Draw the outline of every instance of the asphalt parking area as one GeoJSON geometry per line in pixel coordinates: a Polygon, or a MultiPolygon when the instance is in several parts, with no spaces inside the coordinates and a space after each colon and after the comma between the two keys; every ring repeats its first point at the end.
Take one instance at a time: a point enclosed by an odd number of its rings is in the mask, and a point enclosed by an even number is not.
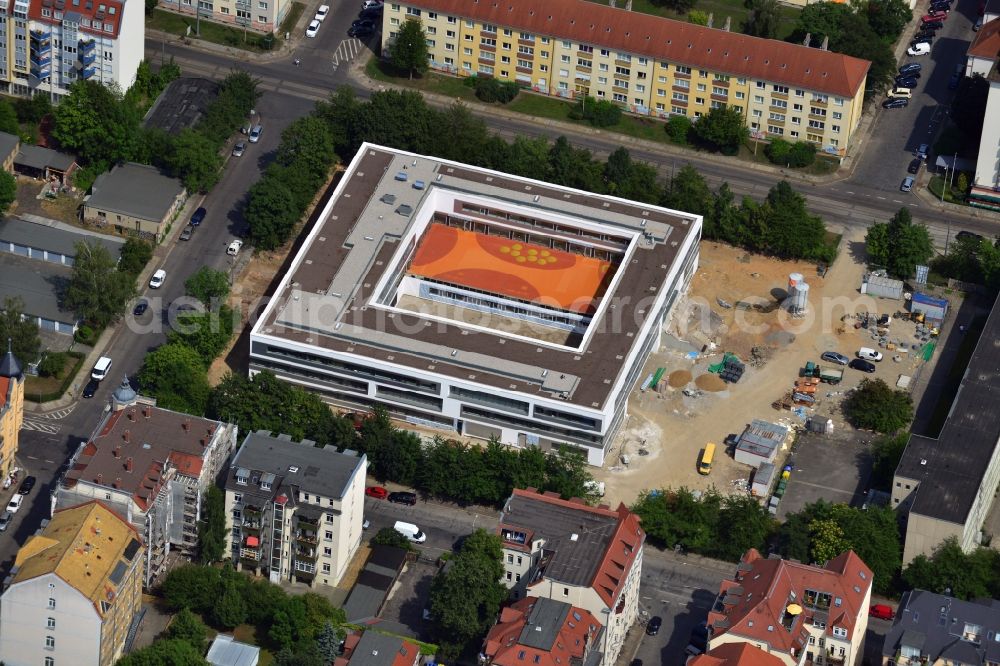
{"type": "Polygon", "coordinates": [[[404,635],[409,635],[425,641],[429,640],[427,622],[423,620],[423,610],[428,606],[431,582],[438,569],[436,563],[422,558],[413,561],[408,561],[393,588],[380,616],[381,620],[378,627],[404,635]]]}
{"type": "Polygon", "coordinates": [[[788,514],[798,512],[806,506],[821,499],[833,503],[844,503],[860,507],[868,491],[872,465],[872,459],[869,443],[876,438],[875,434],[858,432],[848,429],[826,435],[807,432],[800,432],[788,464],[793,467],[787,488],[779,506],[778,517],[783,520],[788,514]]]}

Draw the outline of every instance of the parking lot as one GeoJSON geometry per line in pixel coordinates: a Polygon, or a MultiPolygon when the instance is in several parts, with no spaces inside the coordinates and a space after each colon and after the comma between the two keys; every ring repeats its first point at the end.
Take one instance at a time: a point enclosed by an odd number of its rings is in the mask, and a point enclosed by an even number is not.
{"type": "MultiPolygon", "coordinates": [[[[906,108],[880,110],[865,150],[868,155],[885,156],[863,160],[857,167],[855,179],[892,194],[894,199],[904,200],[908,195],[899,191],[901,183],[907,175],[906,168],[919,145],[926,143],[932,146],[947,117],[955,92],[949,88],[949,80],[957,65],[965,62],[967,47],[976,33],[971,29],[978,16],[978,0],[956,0],[948,18],[937,32],[929,55],[911,57],[905,56],[900,64],[914,62],[922,64],[921,77],[906,108]]],[[[914,12],[915,19],[905,31],[901,41],[905,44],[919,27],[919,19],[927,5],[922,2],[914,12]]],[[[917,178],[917,187],[925,186],[928,179],[926,165],[917,178]]],[[[931,165],[937,156],[932,151],[928,158],[931,165]]],[[[880,105],[885,95],[878,94],[875,98],[880,105]]]]}

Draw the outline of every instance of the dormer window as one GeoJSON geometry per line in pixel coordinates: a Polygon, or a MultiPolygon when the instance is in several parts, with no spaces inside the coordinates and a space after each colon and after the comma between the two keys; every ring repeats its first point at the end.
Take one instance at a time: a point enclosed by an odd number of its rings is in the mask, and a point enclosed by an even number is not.
{"type": "Polygon", "coordinates": [[[240,485],[247,485],[249,481],[250,475],[249,470],[243,468],[239,468],[236,472],[236,483],[240,485]]]}
{"type": "Polygon", "coordinates": [[[833,635],[837,637],[844,638],[847,636],[847,629],[840,627],[833,627],[833,635]]]}

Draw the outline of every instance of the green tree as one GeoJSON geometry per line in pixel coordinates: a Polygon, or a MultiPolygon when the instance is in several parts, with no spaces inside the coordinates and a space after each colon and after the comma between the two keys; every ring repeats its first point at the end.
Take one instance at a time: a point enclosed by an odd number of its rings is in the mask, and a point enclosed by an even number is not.
{"type": "Polygon", "coordinates": [[[37,92],[31,97],[19,97],[14,100],[14,107],[19,122],[24,123],[37,124],[51,112],[53,107],[47,92],[37,92]]]}
{"type": "Polygon", "coordinates": [[[675,209],[705,216],[709,214],[713,208],[713,195],[703,176],[691,164],[685,164],[671,180],[668,192],[665,196],[664,205],[675,209]]]}
{"type": "Polygon", "coordinates": [[[371,545],[380,545],[401,548],[408,551],[416,550],[407,537],[391,527],[381,528],[371,541],[371,545]]]}
{"type": "Polygon", "coordinates": [[[68,358],[68,354],[61,352],[46,352],[39,363],[37,369],[40,376],[45,377],[50,377],[61,378],[68,358]]]}
{"type": "Polygon", "coordinates": [[[409,19],[404,21],[389,48],[390,59],[394,67],[402,71],[407,71],[411,80],[415,73],[422,73],[428,70],[429,51],[426,37],[420,20],[409,19]]]}
{"type": "Polygon", "coordinates": [[[225,499],[223,492],[215,485],[209,487],[203,495],[202,508],[202,517],[198,525],[198,541],[199,561],[205,564],[209,564],[220,561],[225,557],[228,533],[226,524],[225,499]]]}
{"type": "Polygon", "coordinates": [[[839,524],[833,519],[815,519],[809,525],[809,531],[811,543],[810,554],[813,562],[820,564],[824,563],[836,557],[848,548],[848,543],[844,537],[843,531],[839,524]]]}
{"type": "Polygon", "coordinates": [[[106,247],[96,242],[80,242],[75,245],[75,258],[71,277],[63,298],[64,305],[77,313],[85,320],[102,327],[116,320],[125,312],[127,303],[137,294],[134,276],[117,270],[117,261],[111,256],[106,247]]]}
{"type": "Polygon", "coordinates": [[[914,224],[908,208],[901,208],[888,223],[878,223],[870,227],[866,239],[866,249],[872,262],[886,267],[889,273],[898,277],[907,278],[915,275],[915,265],[926,264],[933,255],[933,244],[926,226],[914,224]]]}
{"type": "Polygon", "coordinates": [[[747,0],[745,4],[748,10],[747,20],[743,30],[744,34],[770,39],[776,38],[780,18],[780,7],[777,0],[747,0]]]}
{"type": "Polygon", "coordinates": [[[690,10],[687,15],[687,21],[690,23],[707,27],[709,19],[709,14],[706,12],[698,10],[690,10]]]}
{"type": "Polygon", "coordinates": [[[116,666],[204,666],[208,663],[202,656],[201,651],[185,640],[173,639],[155,641],[149,646],[125,656],[116,662],[116,666]]]}
{"type": "Polygon", "coordinates": [[[168,343],[157,348],[147,354],[138,375],[138,379],[146,394],[156,398],[159,406],[165,408],[200,416],[205,413],[210,391],[204,363],[197,351],[182,343],[168,343]]]}
{"type": "Polygon", "coordinates": [[[237,319],[232,309],[224,305],[218,311],[178,313],[171,329],[167,334],[168,343],[181,343],[190,347],[197,352],[206,368],[224,351],[232,337],[237,319]]]}
{"type": "Polygon", "coordinates": [[[340,641],[340,637],[332,622],[327,621],[316,637],[316,646],[326,665],[332,664],[339,654],[340,641]]]}
{"type": "Polygon", "coordinates": [[[473,641],[478,639],[494,623],[502,601],[507,597],[507,589],[500,581],[503,574],[502,549],[499,537],[479,528],[466,538],[461,549],[454,557],[450,566],[435,576],[431,585],[429,610],[434,631],[441,645],[442,654],[453,660],[473,641]]]}
{"type": "Polygon", "coordinates": [[[714,489],[697,497],[688,489],[683,487],[677,490],[665,489],[643,492],[631,509],[643,519],[643,526],[649,537],[667,548],[680,546],[693,552],[714,553],[719,546],[718,535],[722,498],[714,489]]]}
{"type": "Polygon", "coordinates": [[[188,192],[208,192],[218,181],[223,162],[217,143],[202,133],[186,127],[171,141],[170,152],[167,162],[168,169],[171,175],[182,180],[188,192]]]}
{"type": "Polygon", "coordinates": [[[982,547],[977,548],[970,553],[965,553],[959,545],[955,537],[949,537],[936,548],[931,557],[924,555],[918,555],[901,574],[908,588],[918,588],[964,600],[994,597],[1000,582],[996,573],[1000,564],[1000,556],[994,549],[982,547]]]}
{"type": "Polygon", "coordinates": [[[0,355],[7,353],[7,341],[11,340],[11,350],[22,364],[32,363],[37,359],[41,344],[38,325],[30,319],[23,318],[24,310],[24,301],[19,297],[12,297],[6,296],[0,308],[0,355]]]}
{"type": "Polygon", "coordinates": [[[229,294],[230,287],[226,273],[203,266],[185,281],[185,293],[199,300],[206,308],[217,310],[225,301],[229,294]]]}
{"type": "Polygon", "coordinates": [[[56,109],[52,135],[63,149],[76,153],[85,164],[98,166],[102,171],[114,164],[130,160],[137,153],[139,133],[139,116],[134,106],[124,103],[121,91],[112,86],[106,85],[95,80],[78,80],[70,86],[69,94],[64,97],[56,109]]]}
{"type": "Polygon", "coordinates": [[[119,271],[135,277],[139,275],[153,257],[153,247],[149,242],[133,237],[129,237],[122,246],[117,267],[119,271]]]}
{"type": "Polygon", "coordinates": [[[905,0],[867,0],[861,8],[869,25],[879,37],[893,41],[901,34],[905,26],[913,17],[913,11],[905,0]]]}
{"type": "Polygon", "coordinates": [[[718,538],[715,545],[715,556],[732,561],[737,561],[749,548],[761,548],[775,525],[774,521],[757,499],[749,496],[734,495],[725,498],[719,511],[718,530],[718,538]]]}
{"type": "Polygon", "coordinates": [[[317,186],[325,179],[336,158],[332,136],[329,125],[317,116],[310,115],[295,120],[283,131],[276,159],[280,164],[300,169],[300,177],[307,174],[315,181],[317,186]]]}
{"type": "Polygon", "coordinates": [[[769,252],[779,257],[794,258],[827,259],[825,246],[826,230],[821,220],[807,211],[804,197],[793,189],[787,181],[782,180],[769,191],[767,198],[767,222],[766,245],[769,252]]]}
{"type": "Polygon", "coordinates": [[[255,247],[265,250],[274,250],[288,240],[295,225],[300,218],[302,213],[291,190],[284,184],[271,181],[265,177],[250,187],[244,214],[250,228],[250,238],[255,247]]]}
{"type": "Polygon", "coordinates": [[[169,609],[176,610],[186,608],[203,615],[209,611],[217,599],[217,594],[221,581],[221,569],[191,565],[185,565],[170,570],[161,587],[164,599],[169,609]]]}
{"type": "Polygon", "coordinates": [[[881,379],[864,379],[858,387],[845,398],[842,407],[850,422],[857,428],[872,430],[882,433],[894,433],[906,427],[913,418],[913,406],[912,399],[906,391],[892,389],[881,379]]]}
{"type": "Polygon", "coordinates": [[[356,444],[356,435],[352,422],[338,416],[315,394],[280,380],[269,372],[261,372],[251,378],[243,374],[229,374],[212,390],[208,410],[210,417],[237,424],[242,432],[252,432],[262,430],[287,434],[297,441],[305,438],[315,441],[319,445],[332,444],[342,449],[356,444]]]}
{"type": "Polygon", "coordinates": [[[200,618],[187,608],[182,608],[172,619],[166,631],[166,638],[187,641],[200,652],[204,649],[204,644],[207,637],[207,628],[200,618]]]}
{"type": "Polygon", "coordinates": [[[788,41],[802,42],[806,33],[811,36],[810,46],[818,46],[824,38],[828,38],[831,45],[841,39],[847,17],[854,12],[849,4],[828,1],[809,4],[802,8],[797,17],[797,28],[788,41]]]}
{"type": "Polygon", "coordinates": [[[742,112],[733,107],[717,107],[710,110],[708,114],[703,115],[694,126],[694,134],[699,140],[724,154],[734,155],[749,135],[742,112]]]}
{"type": "Polygon", "coordinates": [[[225,629],[231,629],[246,621],[247,614],[246,605],[242,595],[235,584],[225,584],[223,588],[222,594],[212,608],[211,613],[213,623],[225,629]]]}
{"type": "Polygon", "coordinates": [[[895,472],[904,452],[909,437],[908,433],[903,432],[896,435],[879,437],[872,445],[873,464],[870,485],[874,488],[890,492],[895,472]]]}
{"type": "Polygon", "coordinates": [[[686,15],[695,7],[697,0],[657,0],[655,4],[664,6],[670,8],[679,15],[686,15]]]}
{"type": "Polygon", "coordinates": [[[8,100],[4,99],[0,101],[0,132],[5,132],[16,136],[20,136],[20,128],[17,114],[12,104],[8,100]]]}
{"type": "Polygon", "coordinates": [[[692,125],[690,120],[687,116],[681,115],[673,115],[668,120],[666,124],[666,131],[672,141],[680,145],[687,145],[692,125]]]}

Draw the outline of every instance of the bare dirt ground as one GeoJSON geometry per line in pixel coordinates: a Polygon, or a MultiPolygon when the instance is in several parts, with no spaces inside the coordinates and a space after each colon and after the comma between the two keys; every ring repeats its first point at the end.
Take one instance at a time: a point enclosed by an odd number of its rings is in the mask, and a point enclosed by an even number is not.
{"type": "MultiPolygon", "coordinates": [[[[742,492],[752,470],[725,453],[722,444],[728,434],[741,432],[755,417],[800,428],[805,421],[791,411],[774,409],[771,405],[790,389],[806,361],[818,361],[822,351],[837,351],[852,358],[860,346],[877,347],[866,329],[856,330],[852,321],[841,321],[846,311],[892,313],[902,309],[902,301],[874,299],[858,293],[864,271],[863,236],[842,239],[840,254],[825,276],[819,278],[815,263],[791,262],[748,255],[737,249],[713,243],[702,243],[699,267],[686,301],[678,305],[660,348],[647,363],[646,374],[665,367],[667,374],[655,390],[637,391],[630,397],[629,415],[616,447],[597,477],[606,482],[606,501],[632,503],[643,489],[685,486],[694,489],[716,488],[723,493],[742,492]],[[807,316],[793,319],[783,307],[764,312],[737,308],[737,302],[755,299],[762,304],[776,304],[787,297],[788,275],[798,271],[810,286],[807,316]],[[736,353],[747,366],[743,379],[720,392],[696,391],[709,365],[721,361],[725,351],[736,353]],[[696,470],[697,459],[707,441],[719,445],[711,475],[701,477],[696,470]],[[695,396],[685,395],[679,381],[667,381],[678,370],[689,370],[694,380],[686,386],[695,396]],[[768,359],[761,367],[753,367],[749,361],[753,349],[763,350],[768,359]],[[712,341],[717,346],[703,354],[691,352],[712,341]],[[627,456],[628,465],[622,464],[621,455],[627,456]]],[[[847,427],[840,413],[839,396],[869,375],[844,367],[844,381],[838,386],[820,385],[816,406],[805,412],[833,419],[837,428],[847,427]]],[[[874,374],[894,386],[900,373],[911,374],[916,361],[905,357],[896,363],[889,353],[874,374]]],[[[912,334],[912,324],[901,322],[899,332],[912,334]]]]}

